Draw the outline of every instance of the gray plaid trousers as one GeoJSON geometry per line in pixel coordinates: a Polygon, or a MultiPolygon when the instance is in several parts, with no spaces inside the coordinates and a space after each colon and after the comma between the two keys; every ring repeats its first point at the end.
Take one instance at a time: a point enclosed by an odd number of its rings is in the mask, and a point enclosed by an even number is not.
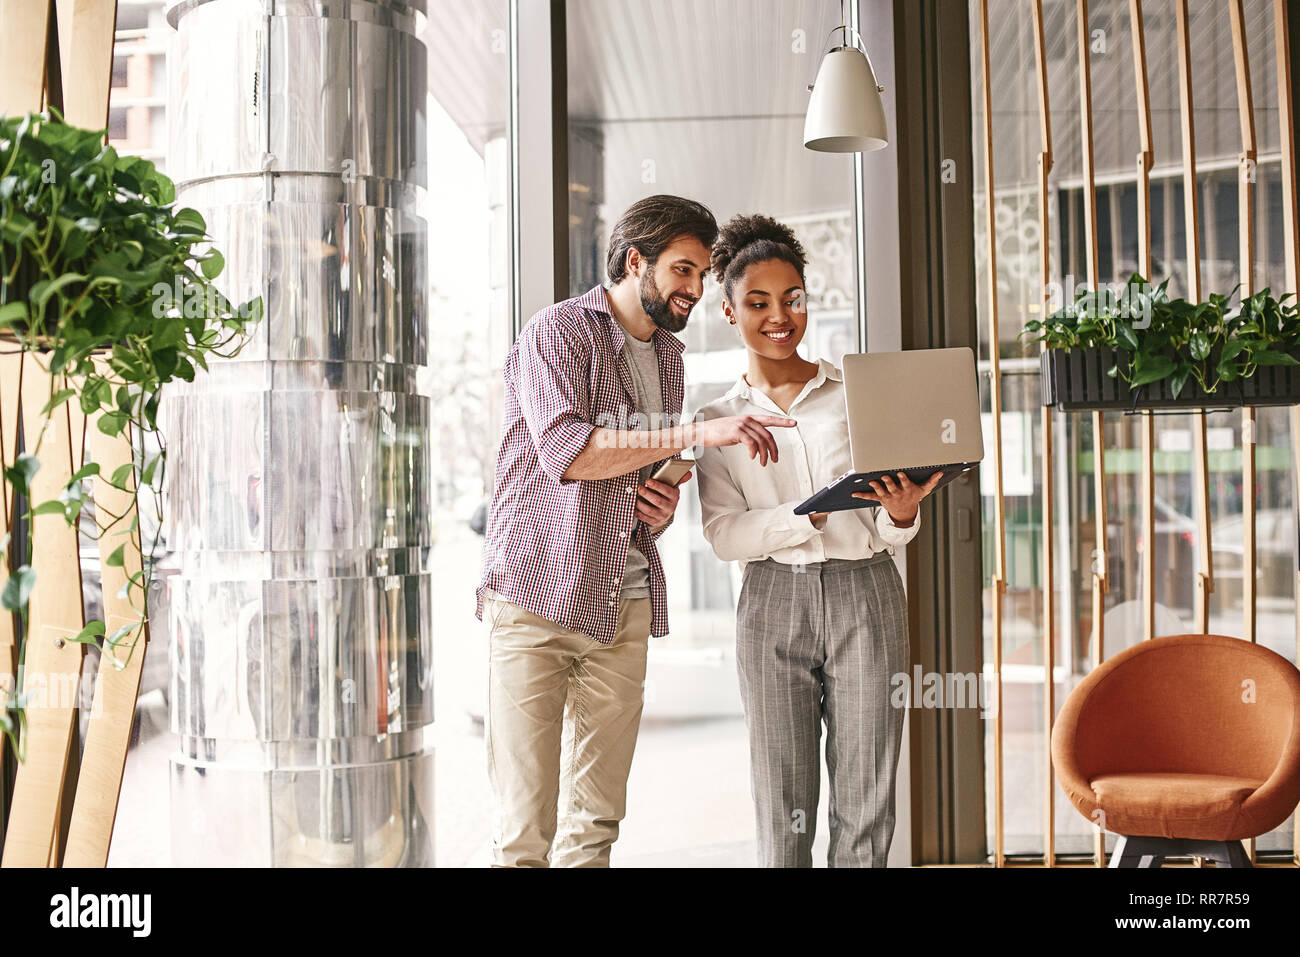
{"type": "Polygon", "coordinates": [[[755,808],[760,867],[811,867],[820,785],[820,738],[823,719],[827,728],[827,765],[830,786],[828,866],[885,866],[895,821],[895,780],[905,714],[891,705],[891,677],[910,668],[906,601],[901,579],[887,551],[862,560],[831,560],[799,566],[767,560],[746,565],[737,613],[737,660],[751,751],[751,782],[755,808]]]}

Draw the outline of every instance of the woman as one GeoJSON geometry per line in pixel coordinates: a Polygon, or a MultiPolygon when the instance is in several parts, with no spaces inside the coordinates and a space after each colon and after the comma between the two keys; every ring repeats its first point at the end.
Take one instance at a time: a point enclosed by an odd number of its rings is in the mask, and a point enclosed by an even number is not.
{"type": "Polygon", "coordinates": [[[825,719],[830,793],[829,866],[885,866],[894,823],[894,786],[904,713],[890,705],[891,676],[908,673],[909,655],[905,596],[892,554],[916,535],[919,501],[934,488],[942,473],[917,486],[904,475],[871,483],[872,493],[853,493],[881,506],[796,516],[795,506],[851,467],[841,370],[827,360],[807,361],[795,352],[806,330],[803,248],[789,228],[765,216],[737,216],[724,226],[712,250],[711,268],[724,290],[723,310],[748,350],[748,369],[729,392],[700,410],[699,418],[772,413],[797,419],[797,427],[773,431],[779,453],[769,464],[747,459],[745,446],[699,449],[697,466],[704,535],[720,559],[745,563],[737,616],[737,658],[750,744],[760,866],[810,866],[820,784],[820,733],[825,719]]]}

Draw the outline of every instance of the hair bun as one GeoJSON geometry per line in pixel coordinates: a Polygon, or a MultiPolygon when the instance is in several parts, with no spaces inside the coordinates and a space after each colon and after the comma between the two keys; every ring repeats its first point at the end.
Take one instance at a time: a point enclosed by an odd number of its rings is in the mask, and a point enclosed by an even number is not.
{"type": "Polygon", "coordinates": [[[743,270],[755,260],[755,253],[761,258],[780,258],[793,264],[802,275],[806,257],[803,247],[790,227],[762,214],[736,215],[722,226],[711,251],[710,265],[717,282],[729,287],[736,277],[727,275],[734,265],[743,270]]]}

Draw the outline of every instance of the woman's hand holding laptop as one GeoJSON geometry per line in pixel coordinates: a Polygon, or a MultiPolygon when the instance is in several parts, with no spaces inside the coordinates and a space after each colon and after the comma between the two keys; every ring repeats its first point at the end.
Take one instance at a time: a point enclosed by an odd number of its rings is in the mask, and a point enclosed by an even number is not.
{"type": "Polygon", "coordinates": [[[896,472],[897,477],[896,481],[885,475],[878,481],[868,483],[875,493],[857,492],[852,493],[852,497],[880,503],[886,510],[894,523],[905,527],[913,522],[918,511],[920,501],[933,490],[944,475],[943,471],[936,472],[922,485],[917,485],[909,479],[905,472],[896,472]]]}

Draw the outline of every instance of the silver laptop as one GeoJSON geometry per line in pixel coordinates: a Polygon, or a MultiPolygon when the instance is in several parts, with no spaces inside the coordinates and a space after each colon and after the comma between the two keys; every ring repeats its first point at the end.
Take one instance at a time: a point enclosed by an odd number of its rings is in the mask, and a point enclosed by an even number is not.
{"type": "Polygon", "coordinates": [[[853,492],[872,492],[870,482],[901,472],[920,485],[938,470],[944,473],[937,487],[941,487],[980,463],[984,454],[975,357],[969,347],[885,353],[850,354],[843,357],[844,389],[853,468],[799,505],[796,514],[876,507],[880,503],[852,497],[853,492]]]}

